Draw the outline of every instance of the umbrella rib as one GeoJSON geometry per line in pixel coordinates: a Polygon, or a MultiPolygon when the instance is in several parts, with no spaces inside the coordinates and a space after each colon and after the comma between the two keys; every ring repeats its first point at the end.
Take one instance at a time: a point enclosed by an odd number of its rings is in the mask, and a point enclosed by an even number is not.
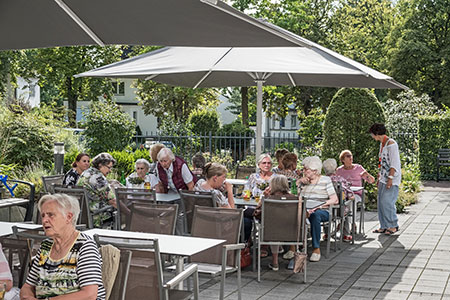
{"type": "Polygon", "coordinates": [[[149,76],[148,76],[144,79],[146,80],[150,80],[154,78],[160,74],[154,74],[149,76]]]}
{"type": "Polygon", "coordinates": [[[210,69],[197,83],[193,88],[197,88],[207,77],[211,74],[214,67],[215,66],[233,49],[233,47],[230,47],[214,64],[210,69]]]}
{"type": "Polygon", "coordinates": [[[296,84],[291,74],[292,73],[287,73],[287,75],[289,78],[293,86],[296,86],[296,84]]]}
{"type": "Polygon", "coordinates": [[[105,46],[104,42],[80,19],[70,7],[61,0],[54,0],[66,13],[67,14],[74,20],[83,31],[87,34],[100,46],[105,46]]]}

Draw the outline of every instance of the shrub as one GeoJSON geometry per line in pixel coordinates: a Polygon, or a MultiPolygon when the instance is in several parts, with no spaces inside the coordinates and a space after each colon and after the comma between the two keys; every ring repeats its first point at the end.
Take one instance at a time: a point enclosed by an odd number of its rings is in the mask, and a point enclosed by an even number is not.
{"type": "Polygon", "coordinates": [[[313,108],[307,116],[299,115],[300,120],[300,128],[297,132],[301,139],[302,145],[301,153],[302,151],[302,156],[307,156],[316,155],[320,153],[321,145],[321,138],[323,135],[323,124],[325,119],[325,115],[320,108],[313,108]]]}
{"type": "Polygon", "coordinates": [[[135,162],[133,153],[132,152],[124,151],[111,151],[113,152],[109,152],[117,162],[114,168],[119,177],[123,174],[124,176],[128,176],[130,174],[134,171],[134,162],[135,162]]]}
{"type": "MultiPolygon", "coordinates": [[[[422,179],[433,179],[436,175],[436,157],[439,148],[450,148],[450,114],[448,110],[444,115],[438,115],[419,117],[419,166],[422,179]]],[[[442,175],[450,176],[450,168],[441,168],[442,175]]]]}
{"type": "Polygon", "coordinates": [[[86,116],[86,121],[84,125],[86,129],[82,134],[86,137],[87,145],[90,150],[91,155],[95,155],[102,152],[115,151],[119,151],[125,148],[130,142],[135,132],[135,122],[131,119],[129,115],[121,111],[118,105],[110,101],[102,102],[98,101],[92,103],[86,116]]]}
{"type": "Polygon", "coordinates": [[[225,125],[218,131],[217,135],[222,136],[228,136],[231,138],[225,138],[225,141],[221,143],[220,147],[216,143],[216,148],[224,149],[232,151],[232,157],[238,160],[243,160],[245,153],[249,152],[252,137],[254,136],[254,132],[250,129],[243,125],[238,119],[233,122],[225,125]]]}
{"type": "MultiPolygon", "coordinates": [[[[35,184],[35,200],[38,201],[41,193],[44,193],[44,189],[42,180],[42,176],[50,175],[50,173],[40,162],[36,162],[27,166],[21,170],[16,170],[13,174],[12,178],[23,180],[35,184]]],[[[14,190],[15,197],[22,198],[29,198],[30,192],[28,185],[19,184],[14,190]]]]}
{"type": "Polygon", "coordinates": [[[190,128],[193,133],[197,135],[202,135],[211,132],[217,132],[220,127],[219,115],[217,111],[212,109],[202,110],[198,109],[191,112],[188,120],[188,124],[190,124],[190,128]]]}
{"type": "Polygon", "coordinates": [[[389,98],[383,106],[386,117],[386,127],[390,133],[395,139],[399,146],[399,150],[404,154],[407,162],[413,160],[416,154],[418,146],[419,116],[429,116],[437,112],[438,110],[434,103],[431,101],[429,96],[425,94],[418,97],[412,89],[399,94],[395,100],[389,98]]]}

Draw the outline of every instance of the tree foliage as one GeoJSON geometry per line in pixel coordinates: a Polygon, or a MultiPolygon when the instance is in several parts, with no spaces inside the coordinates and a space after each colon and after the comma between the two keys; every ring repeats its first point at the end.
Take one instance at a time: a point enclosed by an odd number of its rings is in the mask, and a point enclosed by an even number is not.
{"type": "Polygon", "coordinates": [[[389,60],[389,67],[392,76],[416,91],[420,94],[425,93],[429,95],[434,103],[438,105],[450,105],[450,4],[448,0],[401,0],[397,4],[401,17],[390,35],[389,51],[387,56],[389,60]]]}
{"type": "Polygon", "coordinates": [[[338,159],[340,152],[345,149],[349,149],[353,154],[355,163],[358,163],[362,165],[373,173],[377,165],[378,151],[378,146],[368,133],[370,126],[375,123],[384,123],[385,120],[381,105],[372,92],[366,89],[348,89],[344,88],[339,90],[333,98],[326,114],[323,130],[324,134],[322,158],[334,158],[338,159]]]}
{"type": "Polygon", "coordinates": [[[206,107],[218,104],[218,96],[216,90],[212,89],[204,89],[198,88],[196,89],[180,87],[176,87],[147,80],[138,80],[136,84],[137,90],[136,94],[143,108],[145,114],[147,115],[151,114],[161,119],[168,118],[175,120],[177,122],[186,122],[192,111],[201,107],[206,107]]]}
{"type": "Polygon", "coordinates": [[[88,147],[92,156],[102,152],[113,151],[121,151],[129,144],[135,132],[135,122],[131,119],[129,115],[121,111],[118,105],[110,101],[102,102],[98,101],[92,103],[89,108],[89,113],[85,116],[86,120],[84,125],[86,129],[83,133],[86,138],[88,147]]]}
{"type": "Polygon", "coordinates": [[[63,99],[68,100],[68,108],[72,112],[69,116],[70,123],[73,127],[75,124],[76,109],[78,100],[97,100],[99,96],[106,95],[112,96],[112,87],[109,79],[99,78],[75,78],[74,75],[117,61],[120,57],[121,52],[119,47],[111,46],[102,47],[92,46],[83,46],[81,47],[62,47],[25,50],[17,52],[18,57],[16,58],[14,71],[15,75],[25,78],[38,78],[40,87],[45,87],[44,94],[48,92],[50,96],[55,96],[59,99],[63,99]]]}
{"type": "Polygon", "coordinates": [[[211,132],[215,133],[220,127],[219,113],[215,110],[211,109],[203,110],[199,109],[195,110],[190,114],[188,122],[193,133],[197,135],[202,135],[211,132]]]}

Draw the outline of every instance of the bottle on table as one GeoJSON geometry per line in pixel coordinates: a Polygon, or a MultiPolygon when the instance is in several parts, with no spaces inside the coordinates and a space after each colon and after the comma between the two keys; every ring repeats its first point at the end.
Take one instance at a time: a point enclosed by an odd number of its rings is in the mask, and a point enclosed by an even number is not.
{"type": "Polygon", "coordinates": [[[146,176],[144,184],[144,188],[147,190],[150,190],[151,189],[151,185],[148,178],[146,177],[148,176],[146,176]]]}
{"type": "Polygon", "coordinates": [[[296,179],[292,179],[291,186],[291,194],[296,195],[298,194],[297,187],[296,179]]]}

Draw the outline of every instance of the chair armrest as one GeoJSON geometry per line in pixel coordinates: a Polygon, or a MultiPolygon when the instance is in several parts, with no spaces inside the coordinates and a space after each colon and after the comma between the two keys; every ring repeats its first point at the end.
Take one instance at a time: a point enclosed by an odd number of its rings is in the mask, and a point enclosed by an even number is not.
{"type": "Polygon", "coordinates": [[[114,207],[112,205],[108,205],[96,210],[94,210],[91,212],[94,216],[95,215],[108,211],[114,210],[114,207]]]}
{"type": "Polygon", "coordinates": [[[236,250],[243,249],[245,248],[245,244],[243,243],[239,243],[241,244],[233,244],[223,245],[224,250],[227,251],[231,251],[236,250]]]}
{"type": "Polygon", "coordinates": [[[172,289],[178,285],[180,283],[192,275],[196,273],[198,273],[198,266],[195,264],[193,264],[170,280],[162,286],[166,289],[172,289]]]}

